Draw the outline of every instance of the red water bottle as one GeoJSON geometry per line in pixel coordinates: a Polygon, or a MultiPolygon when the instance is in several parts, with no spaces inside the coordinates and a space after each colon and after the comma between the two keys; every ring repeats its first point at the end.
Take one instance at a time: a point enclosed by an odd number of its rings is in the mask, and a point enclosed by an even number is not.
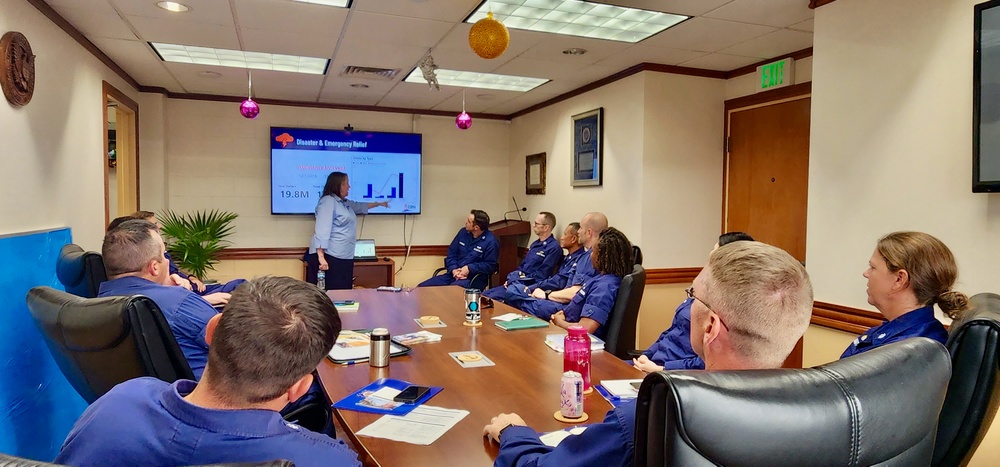
{"type": "Polygon", "coordinates": [[[571,325],[568,329],[568,333],[564,339],[564,373],[568,371],[574,371],[581,374],[583,381],[584,391],[588,393],[591,389],[590,367],[591,353],[591,342],[587,330],[581,325],[571,325]]]}

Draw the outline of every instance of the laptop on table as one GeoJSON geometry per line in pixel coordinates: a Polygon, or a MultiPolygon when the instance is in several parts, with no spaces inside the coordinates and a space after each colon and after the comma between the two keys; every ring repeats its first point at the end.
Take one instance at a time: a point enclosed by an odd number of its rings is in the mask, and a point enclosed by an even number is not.
{"type": "Polygon", "coordinates": [[[356,261],[377,261],[375,243],[374,239],[357,239],[355,246],[354,259],[356,261]]]}

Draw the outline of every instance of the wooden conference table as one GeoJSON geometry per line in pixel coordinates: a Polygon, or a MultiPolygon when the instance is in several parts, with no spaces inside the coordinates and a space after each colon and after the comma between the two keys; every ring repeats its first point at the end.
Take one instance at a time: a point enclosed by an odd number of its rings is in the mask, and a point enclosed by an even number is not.
{"type": "MultiPolygon", "coordinates": [[[[360,312],[340,314],[344,329],[387,327],[392,335],[422,330],[413,320],[424,315],[438,315],[448,327],[427,329],[443,336],[441,342],[415,344],[410,354],[391,358],[389,368],[372,368],[366,363],[344,366],[326,360],[318,369],[321,381],[331,400],[336,402],[378,378],[389,377],[420,385],[444,387],[441,392],[428,401],[427,405],[470,411],[468,415],[429,447],[383,439],[355,436],[356,432],[378,419],[381,415],[334,409],[337,418],[354,444],[363,463],[367,465],[399,466],[408,465],[491,465],[499,447],[481,435],[482,430],[492,417],[503,412],[519,414],[529,426],[540,432],[559,430],[571,426],[554,420],[553,413],[559,410],[563,356],[544,345],[544,335],[565,331],[551,324],[546,328],[504,331],[493,324],[491,317],[518,310],[498,302],[494,308],[483,310],[483,326],[478,328],[464,327],[464,290],[458,286],[420,288],[397,293],[363,289],[331,291],[327,294],[335,300],[356,300],[360,302],[360,312]],[[461,368],[447,353],[477,349],[497,365],[489,367],[461,368]]],[[[609,353],[598,351],[592,354],[592,380],[595,385],[603,379],[636,379],[643,374],[609,353]]],[[[584,407],[589,416],[587,423],[601,422],[611,406],[595,391],[585,397],[584,407]]]]}

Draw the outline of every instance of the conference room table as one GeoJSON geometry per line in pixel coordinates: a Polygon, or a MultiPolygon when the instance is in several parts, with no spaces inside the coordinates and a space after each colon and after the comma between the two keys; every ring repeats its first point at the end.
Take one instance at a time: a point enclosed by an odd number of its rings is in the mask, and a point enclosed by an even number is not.
{"type": "MultiPolygon", "coordinates": [[[[440,386],[444,389],[424,404],[431,406],[469,411],[468,415],[433,443],[426,446],[356,435],[358,431],[379,419],[382,415],[334,408],[334,414],[346,433],[337,433],[352,440],[364,465],[399,466],[465,466],[492,465],[499,447],[482,435],[482,429],[497,414],[514,412],[521,416],[529,426],[540,432],[556,431],[574,426],[556,421],[552,415],[559,410],[563,357],[544,343],[545,335],[566,332],[552,324],[545,328],[505,331],[495,326],[491,317],[519,311],[497,301],[494,308],[482,309],[482,327],[464,326],[464,289],[456,286],[418,288],[400,292],[385,292],[368,289],[328,291],[333,300],[357,300],[360,311],[340,313],[344,329],[388,328],[392,336],[422,330],[413,319],[427,315],[439,316],[447,326],[426,330],[443,336],[440,342],[414,344],[409,354],[391,358],[388,368],[373,368],[367,362],[341,366],[327,359],[318,368],[320,379],[331,401],[336,402],[379,378],[387,377],[425,386],[440,386]],[[449,352],[478,351],[494,362],[495,366],[463,368],[450,357],[449,352]]],[[[592,383],[596,385],[603,379],[639,379],[642,373],[609,353],[594,351],[591,362],[592,383]]],[[[595,390],[584,398],[584,408],[589,417],[586,423],[601,422],[611,405],[595,390]]]]}

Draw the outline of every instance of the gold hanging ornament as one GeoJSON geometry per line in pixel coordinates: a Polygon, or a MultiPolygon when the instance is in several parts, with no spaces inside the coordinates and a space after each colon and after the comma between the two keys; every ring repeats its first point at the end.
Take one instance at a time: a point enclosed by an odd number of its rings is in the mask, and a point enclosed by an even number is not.
{"type": "Polygon", "coordinates": [[[493,19],[493,14],[490,10],[485,18],[479,20],[472,27],[469,34],[469,44],[473,51],[479,56],[485,59],[493,59],[503,54],[508,47],[510,38],[507,28],[500,21],[493,19]]]}

